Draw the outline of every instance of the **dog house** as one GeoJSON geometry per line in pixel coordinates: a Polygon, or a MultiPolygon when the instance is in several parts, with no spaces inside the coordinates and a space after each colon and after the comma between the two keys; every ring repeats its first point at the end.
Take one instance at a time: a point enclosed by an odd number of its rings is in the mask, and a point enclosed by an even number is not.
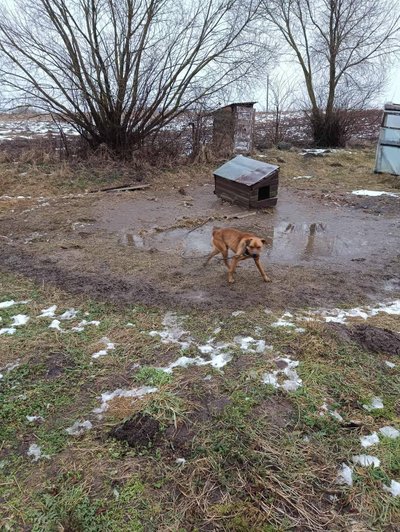
{"type": "Polygon", "coordinates": [[[377,149],[375,172],[378,173],[388,173],[398,175],[400,175],[400,104],[386,104],[384,108],[384,112],[377,149]]]}
{"type": "Polygon", "coordinates": [[[238,155],[214,171],[215,185],[214,193],[220,198],[247,208],[263,208],[275,206],[277,202],[279,175],[279,166],[277,166],[259,161],[242,155],[238,155]]]}
{"type": "Polygon", "coordinates": [[[244,102],[240,103],[233,103],[225,106],[213,112],[213,152],[224,157],[230,157],[233,153],[250,154],[253,149],[254,123],[255,119],[255,113],[254,104],[257,102],[244,102]]]}

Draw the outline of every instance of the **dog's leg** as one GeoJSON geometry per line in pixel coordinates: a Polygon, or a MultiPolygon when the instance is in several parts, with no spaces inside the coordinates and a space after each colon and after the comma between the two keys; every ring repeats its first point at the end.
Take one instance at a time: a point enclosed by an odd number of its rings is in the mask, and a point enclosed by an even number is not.
{"type": "Polygon", "coordinates": [[[205,267],[214,256],[218,255],[221,251],[214,245],[213,249],[209,255],[208,256],[206,260],[203,265],[205,267]]]}
{"type": "Polygon", "coordinates": [[[231,260],[231,262],[228,268],[228,281],[229,283],[233,283],[235,282],[233,276],[233,275],[235,272],[238,262],[241,260],[240,257],[239,257],[235,255],[231,260]]]}
{"type": "Polygon", "coordinates": [[[221,252],[223,256],[224,263],[228,269],[229,269],[228,254],[228,249],[227,247],[223,250],[221,250],[221,252]]]}
{"type": "Polygon", "coordinates": [[[271,280],[266,274],[263,268],[259,257],[253,259],[262,277],[265,282],[271,282],[271,280]]]}

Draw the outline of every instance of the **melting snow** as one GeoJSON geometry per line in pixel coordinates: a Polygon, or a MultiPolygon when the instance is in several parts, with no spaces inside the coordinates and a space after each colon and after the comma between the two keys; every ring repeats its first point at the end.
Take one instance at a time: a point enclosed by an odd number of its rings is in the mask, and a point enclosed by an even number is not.
{"type": "Polygon", "coordinates": [[[279,369],[274,371],[270,373],[265,373],[263,377],[263,381],[265,384],[269,384],[277,388],[282,388],[288,391],[295,391],[302,386],[302,381],[299,377],[296,370],[294,368],[299,365],[299,361],[292,360],[289,358],[279,358],[275,360],[278,364],[283,362],[287,365],[283,369],[279,369]],[[283,381],[280,383],[279,381],[283,381]]]}
{"type": "Polygon", "coordinates": [[[49,458],[49,456],[47,455],[43,455],[42,452],[41,447],[36,444],[31,444],[27,452],[27,455],[32,457],[34,462],[38,461],[41,458],[49,458]]]}
{"type": "Polygon", "coordinates": [[[364,190],[356,190],[351,192],[353,195],[364,196],[370,196],[375,197],[385,195],[393,197],[399,197],[398,194],[386,192],[384,191],[364,190]]]}
{"type": "Polygon", "coordinates": [[[245,337],[238,336],[234,338],[234,342],[238,344],[240,348],[244,351],[262,353],[267,349],[272,349],[272,346],[269,345],[267,346],[264,340],[257,340],[249,336],[245,337]]]}
{"type": "Polygon", "coordinates": [[[151,337],[160,336],[162,343],[175,343],[180,345],[181,349],[187,349],[191,343],[191,338],[186,341],[181,341],[182,337],[188,334],[188,331],[185,331],[181,326],[182,318],[178,318],[176,314],[172,312],[167,312],[163,320],[164,330],[162,331],[152,331],[149,333],[151,337]]]}
{"type": "Polygon", "coordinates": [[[390,486],[383,486],[383,489],[388,492],[393,496],[396,497],[400,496],[400,482],[394,481],[396,480],[391,480],[391,482],[390,486]]]}
{"type": "Polygon", "coordinates": [[[74,309],[75,308],[71,308],[63,313],[60,317],[60,320],[70,320],[74,318],[75,318],[79,311],[74,309]]]}
{"type": "Polygon", "coordinates": [[[86,325],[93,325],[98,326],[100,325],[100,321],[96,320],[88,321],[84,319],[78,325],[71,328],[72,332],[73,331],[79,332],[84,331],[86,325]]]}
{"type": "Polygon", "coordinates": [[[88,420],[81,422],[80,421],[76,421],[72,426],[65,429],[67,433],[71,435],[78,436],[82,434],[86,431],[92,429],[93,426],[92,423],[88,420]]]}
{"type": "Polygon", "coordinates": [[[29,320],[30,319],[29,316],[21,314],[17,314],[19,315],[12,316],[10,317],[14,320],[11,326],[14,327],[22,325],[25,325],[29,320]]]}
{"type": "Polygon", "coordinates": [[[54,319],[49,326],[49,328],[57,330],[63,332],[63,331],[60,327],[60,321],[56,319],[54,319]]]}
{"type": "Polygon", "coordinates": [[[44,421],[44,419],[43,417],[39,415],[35,415],[31,416],[27,415],[26,418],[29,422],[42,421],[44,421]]]}
{"type": "Polygon", "coordinates": [[[372,466],[375,467],[379,467],[380,465],[380,461],[377,457],[363,454],[364,455],[357,455],[352,457],[352,459],[353,463],[366,467],[372,466]]]}
{"type": "Polygon", "coordinates": [[[107,337],[103,337],[99,342],[99,343],[103,343],[105,345],[105,349],[101,350],[97,352],[92,355],[92,358],[98,358],[102,356],[108,355],[108,351],[116,349],[115,348],[115,344],[110,341],[107,337]]]}
{"type": "Polygon", "coordinates": [[[345,484],[351,486],[352,486],[353,482],[353,478],[352,477],[353,471],[349,466],[342,462],[342,466],[337,477],[337,483],[340,484],[345,484]]]}
{"type": "Polygon", "coordinates": [[[385,361],[386,366],[387,366],[392,369],[392,368],[396,367],[396,364],[393,363],[389,361],[385,361]]]}
{"type": "Polygon", "coordinates": [[[324,416],[326,412],[338,421],[341,422],[343,421],[343,417],[336,411],[338,410],[330,410],[330,409],[326,402],[325,402],[321,405],[319,413],[320,416],[324,416]]]}
{"type": "Polygon", "coordinates": [[[381,398],[379,397],[373,397],[370,402],[369,404],[364,404],[363,407],[365,410],[370,411],[377,409],[381,409],[384,408],[383,402],[381,398]]]}
{"type": "Polygon", "coordinates": [[[275,322],[270,325],[273,327],[286,327],[295,328],[295,331],[300,333],[305,332],[305,329],[300,327],[296,327],[295,323],[294,322],[286,318],[293,318],[293,314],[289,312],[285,312],[281,318],[280,318],[275,322]]]}
{"type": "Polygon", "coordinates": [[[117,398],[127,397],[132,398],[139,398],[147,394],[157,392],[158,388],[154,387],[145,386],[137,388],[131,390],[117,389],[112,392],[106,392],[101,395],[101,406],[93,410],[93,413],[97,414],[101,414],[107,410],[108,410],[110,401],[117,398]]]}
{"type": "Polygon", "coordinates": [[[176,464],[181,465],[185,465],[186,461],[186,459],[184,458],[178,458],[175,460],[176,464]]]}
{"type": "Polygon", "coordinates": [[[360,437],[361,446],[365,448],[375,445],[379,443],[379,438],[376,432],[374,432],[371,434],[366,436],[360,437]]]}
{"type": "Polygon", "coordinates": [[[0,309],[7,308],[8,308],[14,305],[23,304],[27,304],[30,300],[17,301],[13,300],[8,300],[10,301],[6,301],[0,302],[0,309]]]}
{"type": "Polygon", "coordinates": [[[327,322],[346,323],[348,318],[357,317],[364,319],[375,316],[382,312],[392,315],[400,315],[400,300],[395,300],[388,303],[382,303],[375,307],[369,306],[362,308],[363,307],[358,307],[351,309],[343,310],[345,309],[321,309],[310,313],[315,315],[318,314],[327,322]]]}
{"type": "Polygon", "coordinates": [[[57,309],[57,305],[53,305],[46,309],[42,309],[41,314],[37,317],[54,317],[56,309],[57,309]]]}
{"type": "Polygon", "coordinates": [[[299,176],[293,177],[293,180],[304,179],[310,179],[314,176],[308,175],[304,175],[306,176],[299,176]]]}
{"type": "Polygon", "coordinates": [[[399,437],[400,435],[400,431],[390,426],[385,426],[381,428],[380,427],[379,432],[385,437],[389,437],[387,438],[395,439],[399,437]]]}
{"type": "Polygon", "coordinates": [[[233,317],[237,317],[241,315],[244,315],[245,313],[245,311],[240,310],[232,312],[232,314],[231,314],[233,317]]]}
{"type": "Polygon", "coordinates": [[[14,327],[9,327],[7,328],[1,328],[0,331],[0,335],[5,334],[12,335],[16,332],[16,328],[14,327]]]}

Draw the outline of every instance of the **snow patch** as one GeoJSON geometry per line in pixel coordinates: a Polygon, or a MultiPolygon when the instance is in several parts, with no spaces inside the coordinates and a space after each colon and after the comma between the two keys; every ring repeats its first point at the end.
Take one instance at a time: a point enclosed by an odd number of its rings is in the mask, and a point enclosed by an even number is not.
{"type": "Polygon", "coordinates": [[[263,383],[272,385],[275,388],[282,388],[288,392],[295,391],[302,386],[302,381],[294,368],[299,365],[299,361],[293,360],[289,358],[282,358],[284,357],[274,360],[279,364],[285,363],[285,367],[263,375],[263,383]]]}
{"type": "Polygon", "coordinates": [[[397,365],[392,362],[386,360],[385,362],[386,366],[392,369],[395,367],[397,367],[395,366],[397,365]]]}
{"type": "Polygon", "coordinates": [[[241,315],[244,315],[245,313],[245,311],[240,310],[232,312],[232,314],[231,314],[233,317],[237,317],[241,315]]]}
{"type": "Polygon", "coordinates": [[[79,311],[80,310],[74,310],[76,309],[72,308],[63,313],[59,318],[61,319],[59,320],[70,320],[76,317],[79,311]]]}
{"type": "Polygon", "coordinates": [[[385,195],[393,197],[399,197],[399,195],[397,194],[383,191],[365,190],[356,190],[351,192],[353,195],[362,196],[367,196],[376,197],[380,196],[385,195]]]}
{"type": "Polygon", "coordinates": [[[189,337],[186,341],[182,341],[182,337],[190,333],[182,328],[182,317],[178,317],[175,313],[171,312],[167,312],[163,320],[164,330],[160,331],[152,331],[148,334],[153,337],[158,336],[161,338],[162,343],[168,344],[169,343],[174,343],[180,345],[181,349],[186,350],[191,344],[192,341],[189,337]]]}
{"type": "Polygon", "coordinates": [[[380,461],[377,457],[363,454],[364,455],[356,455],[352,457],[352,459],[353,463],[366,467],[379,467],[380,465],[380,461]]]}
{"type": "Polygon", "coordinates": [[[80,332],[84,331],[85,327],[88,325],[93,325],[98,326],[100,325],[100,321],[96,320],[88,321],[84,319],[78,325],[71,328],[71,330],[76,332],[80,332]]]}
{"type": "Polygon", "coordinates": [[[14,320],[12,324],[10,325],[13,327],[24,325],[30,320],[29,316],[22,314],[18,314],[10,317],[14,320]]]}
{"type": "Polygon", "coordinates": [[[140,398],[147,394],[157,392],[158,388],[154,387],[144,386],[143,387],[132,389],[133,390],[117,389],[112,392],[106,392],[101,395],[101,403],[100,407],[94,409],[93,413],[97,414],[101,414],[109,409],[109,402],[117,398],[140,398]]]}
{"type": "Polygon", "coordinates": [[[107,355],[110,350],[114,350],[115,348],[115,344],[108,339],[107,337],[103,337],[99,342],[104,344],[105,348],[97,352],[92,355],[92,358],[99,358],[99,357],[107,355]]]}
{"type": "Polygon", "coordinates": [[[245,337],[238,336],[234,338],[234,342],[239,345],[242,350],[253,353],[263,353],[267,349],[272,349],[272,346],[266,344],[264,340],[257,340],[249,336],[245,337]]]}
{"type": "Polygon", "coordinates": [[[343,462],[341,468],[339,471],[336,482],[339,484],[345,484],[349,486],[353,486],[353,480],[352,476],[353,472],[352,468],[347,465],[343,462]]]}
{"type": "Polygon", "coordinates": [[[15,334],[16,330],[16,328],[14,327],[8,327],[4,328],[1,328],[0,331],[0,335],[6,334],[11,335],[15,334]]]}
{"type": "Polygon", "coordinates": [[[82,435],[84,432],[89,430],[93,427],[92,423],[88,420],[81,422],[80,421],[76,421],[73,425],[65,429],[66,432],[71,435],[76,436],[82,435]]]}
{"type": "Polygon", "coordinates": [[[376,432],[374,432],[371,434],[366,436],[360,437],[360,440],[361,446],[365,448],[378,444],[380,440],[376,432]]]}
{"type": "Polygon", "coordinates": [[[17,301],[13,300],[8,300],[10,301],[6,301],[0,302],[0,309],[8,308],[15,305],[23,304],[27,304],[30,300],[17,301]]]}
{"type": "Polygon", "coordinates": [[[304,176],[299,176],[293,177],[293,180],[304,179],[310,179],[314,177],[310,175],[306,175],[304,176]]]}
{"type": "Polygon", "coordinates": [[[54,319],[51,323],[48,328],[54,329],[60,331],[60,332],[64,332],[60,327],[60,321],[58,319],[54,319]]]}
{"type": "Polygon", "coordinates": [[[186,460],[185,458],[184,458],[178,458],[175,460],[176,464],[183,466],[184,464],[185,466],[186,460]]]}
{"type": "Polygon", "coordinates": [[[41,421],[40,422],[44,421],[44,419],[43,417],[39,415],[35,415],[31,416],[27,415],[26,418],[28,421],[29,422],[41,421]]]}
{"type": "Polygon", "coordinates": [[[42,451],[40,447],[36,444],[31,444],[27,452],[28,456],[32,457],[34,462],[38,461],[41,458],[49,458],[49,456],[47,455],[42,454],[42,451]]]}
{"type": "Polygon", "coordinates": [[[391,480],[391,482],[390,486],[383,486],[383,489],[388,492],[393,496],[396,497],[400,496],[400,482],[394,481],[396,480],[391,480]]]}
{"type": "Polygon", "coordinates": [[[376,396],[372,398],[369,404],[363,404],[363,408],[368,411],[376,410],[377,409],[383,409],[384,407],[382,399],[379,397],[376,396]]]}
{"type": "MultiPolygon", "coordinates": [[[[382,312],[392,315],[400,315],[400,299],[391,302],[381,303],[374,307],[370,306],[362,307],[357,307],[350,309],[340,309],[336,308],[332,309],[320,309],[315,311],[311,311],[310,314],[315,315],[320,315],[325,322],[346,323],[348,318],[361,318],[365,320],[369,318],[377,315],[382,312]]],[[[306,319],[306,316],[301,319],[306,319]]]]}
{"type": "Polygon", "coordinates": [[[57,308],[57,305],[53,305],[46,309],[44,309],[42,310],[40,315],[37,317],[53,317],[55,316],[55,312],[57,308]]]}
{"type": "Polygon", "coordinates": [[[393,427],[389,426],[385,426],[381,428],[380,427],[379,431],[382,435],[382,436],[394,439],[398,438],[400,435],[400,431],[393,427]]]}

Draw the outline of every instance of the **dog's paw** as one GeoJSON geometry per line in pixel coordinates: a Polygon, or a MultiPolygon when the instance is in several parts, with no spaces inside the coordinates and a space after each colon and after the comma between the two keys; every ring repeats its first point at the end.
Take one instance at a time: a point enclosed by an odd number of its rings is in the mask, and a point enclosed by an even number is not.
{"type": "Polygon", "coordinates": [[[235,281],[232,277],[232,279],[228,279],[228,283],[231,284],[235,283],[235,281]]]}
{"type": "Polygon", "coordinates": [[[272,282],[272,279],[268,277],[265,277],[264,280],[264,282],[268,283],[272,282]]]}

